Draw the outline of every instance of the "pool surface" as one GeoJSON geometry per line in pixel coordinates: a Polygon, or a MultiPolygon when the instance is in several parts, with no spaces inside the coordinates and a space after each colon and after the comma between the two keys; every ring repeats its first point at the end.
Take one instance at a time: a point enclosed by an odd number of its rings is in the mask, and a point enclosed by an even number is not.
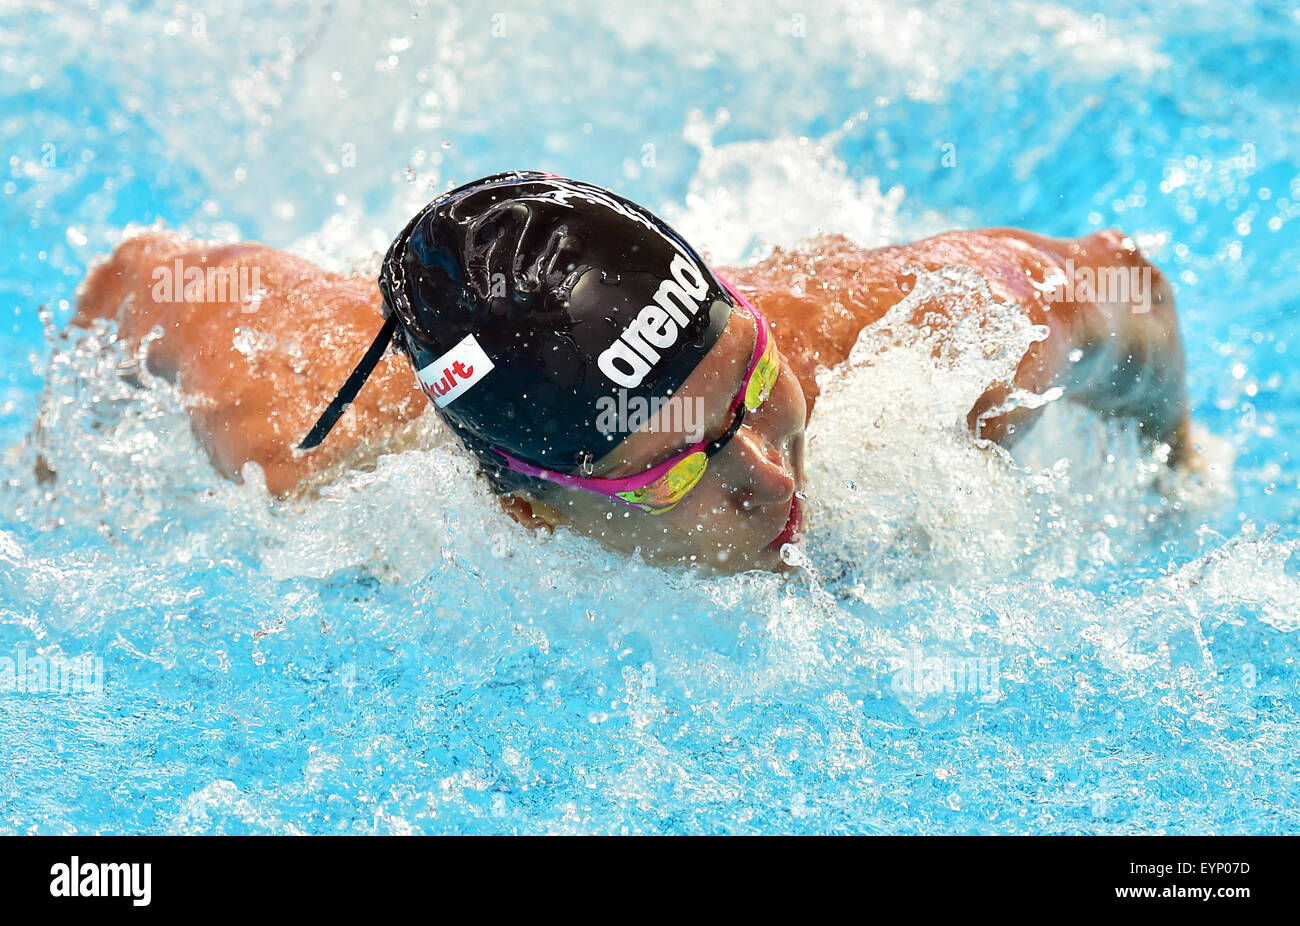
{"type": "Polygon", "coordinates": [[[0,258],[0,451],[0,833],[1293,833],[1300,829],[1300,373],[1300,8],[1288,3],[1110,3],[854,2],[513,5],[297,0],[171,4],[82,2],[0,5],[0,121],[7,149],[0,258]],[[253,238],[340,269],[374,270],[378,254],[417,208],[450,185],[513,167],[550,170],[607,186],[658,211],[720,266],[750,261],[825,231],[874,247],[952,228],[1007,225],[1068,237],[1114,226],[1129,232],[1175,284],[1187,349],[1191,399],[1213,471],[1205,480],[1174,477],[1132,433],[1056,403],[1013,459],[973,447],[957,424],[986,376],[1012,363],[1028,337],[960,267],[925,279],[989,323],[952,340],[936,365],[920,337],[864,334],[861,357],[831,376],[810,428],[809,538],[790,577],[700,578],[630,562],[569,534],[531,535],[496,511],[465,457],[445,446],[388,456],[309,503],[276,504],[255,484],[222,481],[194,441],[178,397],[166,384],[126,385],[104,331],[59,340],[86,268],[130,227],[158,223],[204,238],[253,238]],[[35,481],[32,429],[48,389],[42,444],[61,475],[54,489],[35,481]]]}

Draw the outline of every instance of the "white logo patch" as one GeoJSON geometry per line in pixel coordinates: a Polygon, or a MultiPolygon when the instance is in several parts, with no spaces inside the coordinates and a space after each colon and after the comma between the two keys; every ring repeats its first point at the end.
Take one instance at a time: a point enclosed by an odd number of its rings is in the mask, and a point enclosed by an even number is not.
{"type": "Polygon", "coordinates": [[[418,371],[418,377],[422,387],[439,408],[445,407],[463,394],[495,367],[472,334],[467,336],[449,351],[418,371]]]}

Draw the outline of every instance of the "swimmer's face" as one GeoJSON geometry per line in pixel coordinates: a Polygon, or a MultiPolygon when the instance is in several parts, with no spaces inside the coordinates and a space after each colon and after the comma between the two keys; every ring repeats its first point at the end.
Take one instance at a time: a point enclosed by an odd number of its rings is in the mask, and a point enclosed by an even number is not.
{"type": "MultiPolygon", "coordinates": [[[[742,428],[711,458],[702,480],[670,511],[655,516],[584,490],[556,486],[545,503],[533,502],[534,514],[557,526],[561,524],[595,538],[614,550],[630,554],[637,552],[654,564],[697,566],[723,572],[781,568],[780,542],[791,520],[796,491],[802,489],[806,403],[801,387],[782,357],[780,374],[766,402],[746,416],[742,428]]],[[[755,321],[745,312],[733,312],[720,338],[676,393],[680,415],[659,418],[656,429],[666,421],[676,426],[671,430],[652,430],[650,424],[629,436],[595,466],[593,477],[635,476],[699,440],[720,437],[732,423],[731,405],[748,368],[755,345],[755,321]]]]}

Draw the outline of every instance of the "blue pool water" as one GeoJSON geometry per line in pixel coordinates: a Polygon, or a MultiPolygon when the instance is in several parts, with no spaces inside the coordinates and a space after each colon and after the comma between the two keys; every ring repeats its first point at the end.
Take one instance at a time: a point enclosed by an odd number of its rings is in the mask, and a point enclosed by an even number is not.
{"type": "MultiPolygon", "coordinates": [[[[0,669],[62,657],[102,667],[89,692],[0,691],[0,832],[354,833],[613,832],[1127,833],[1296,832],[1300,605],[1300,177],[1300,10],[1290,3],[1136,3],[826,2],[804,10],[768,3],[471,5],[305,0],[168,4],[86,1],[0,7],[0,126],[7,146],[1,260],[0,669]],[[791,578],[700,579],[630,563],[569,535],[531,536],[494,511],[463,457],[442,447],[390,456],[309,503],[282,505],[216,476],[191,438],[178,397],[161,383],[141,392],[122,385],[96,338],[50,344],[45,328],[65,325],[86,267],[132,224],[161,223],[201,237],[254,238],[340,268],[366,269],[417,206],[450,184],[516,166],[547,169],[609,186],[660,211],[720,264],[743,262],[828,230],[870,246],[954,227],[1014,225],[1064,237],[1115,225],[1132,234],[1177,285],[1194,410],[1215,469],[1204,481],[1172,479],[1131,434],[1057,406],[1014,462],[969,447],[951,424],[992,353],[968,343],[936,375],[913,363],[924,345],[894,344],[885,361],[844,370],[813,419],[807,559],[791,578]],[[47,388],[44,446],[62,475],[55,492],[35,483],[31,432],[47,388]]],[[[933,281],[995,311],[962,276],[933,281]]]]}

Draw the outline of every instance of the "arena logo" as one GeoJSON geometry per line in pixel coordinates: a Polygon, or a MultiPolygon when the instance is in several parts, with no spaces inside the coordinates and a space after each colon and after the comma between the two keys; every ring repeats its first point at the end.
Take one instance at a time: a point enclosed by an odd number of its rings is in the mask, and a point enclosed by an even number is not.
{"type": "Polygon", "coordinates": [[[642,308],[617,339],[598,357],[598,368],[615,384],[626,389],[637,388],[661,358],[661,352],[675,347],[680,333],[700,311],[709,288],[708,279],[685,253],[679,248],[668,269],[671,279],[664,280],[654,295],[652,303],[642,308]]]}
{"type": "Polygon", "coordinates": [[[74,854],[68,863],[57,863],[50,868],[51,875],[50,894],[54,897],[129,897],[136,907],[148,906],[151,901],[151,863],[104,863],[82,862],[74,854]]]}
{"type": "Polygon", "coordinates": [[[702,396],[690,398],[674,396],[656,397],[629,396],[627,389],[619,389],[617,395],[602,396],[595,402],[598,414],[596,428],[610,440],[638,431],[653,433],[680,433],[692,444],[699,442],[703,436],[706,413],[705,402],[702,396]]]}
{"type": "Polygon", "coordinates": [[[1073,259],[1068,258],[1062,271],[1050,276],[1038,287],[1048,302],[1083,302],[1129,304],[1136,313],[1148,313],[1152,306],[1152,272],[1150,267],[1107,267],[1076,266],[1073,259]]]}
{"type": "Polygon", "coordinates": [[[260,267],[244,265],[225,267],[191,265],[187,268],[179,257],[172,266],[156,266],[151,276],[154,284],[150,293],[155,303],[211,302],[236,302],[241,304],[241,313],[251,314],[257,311],[266,292],[261,285],[260,267]]]}

